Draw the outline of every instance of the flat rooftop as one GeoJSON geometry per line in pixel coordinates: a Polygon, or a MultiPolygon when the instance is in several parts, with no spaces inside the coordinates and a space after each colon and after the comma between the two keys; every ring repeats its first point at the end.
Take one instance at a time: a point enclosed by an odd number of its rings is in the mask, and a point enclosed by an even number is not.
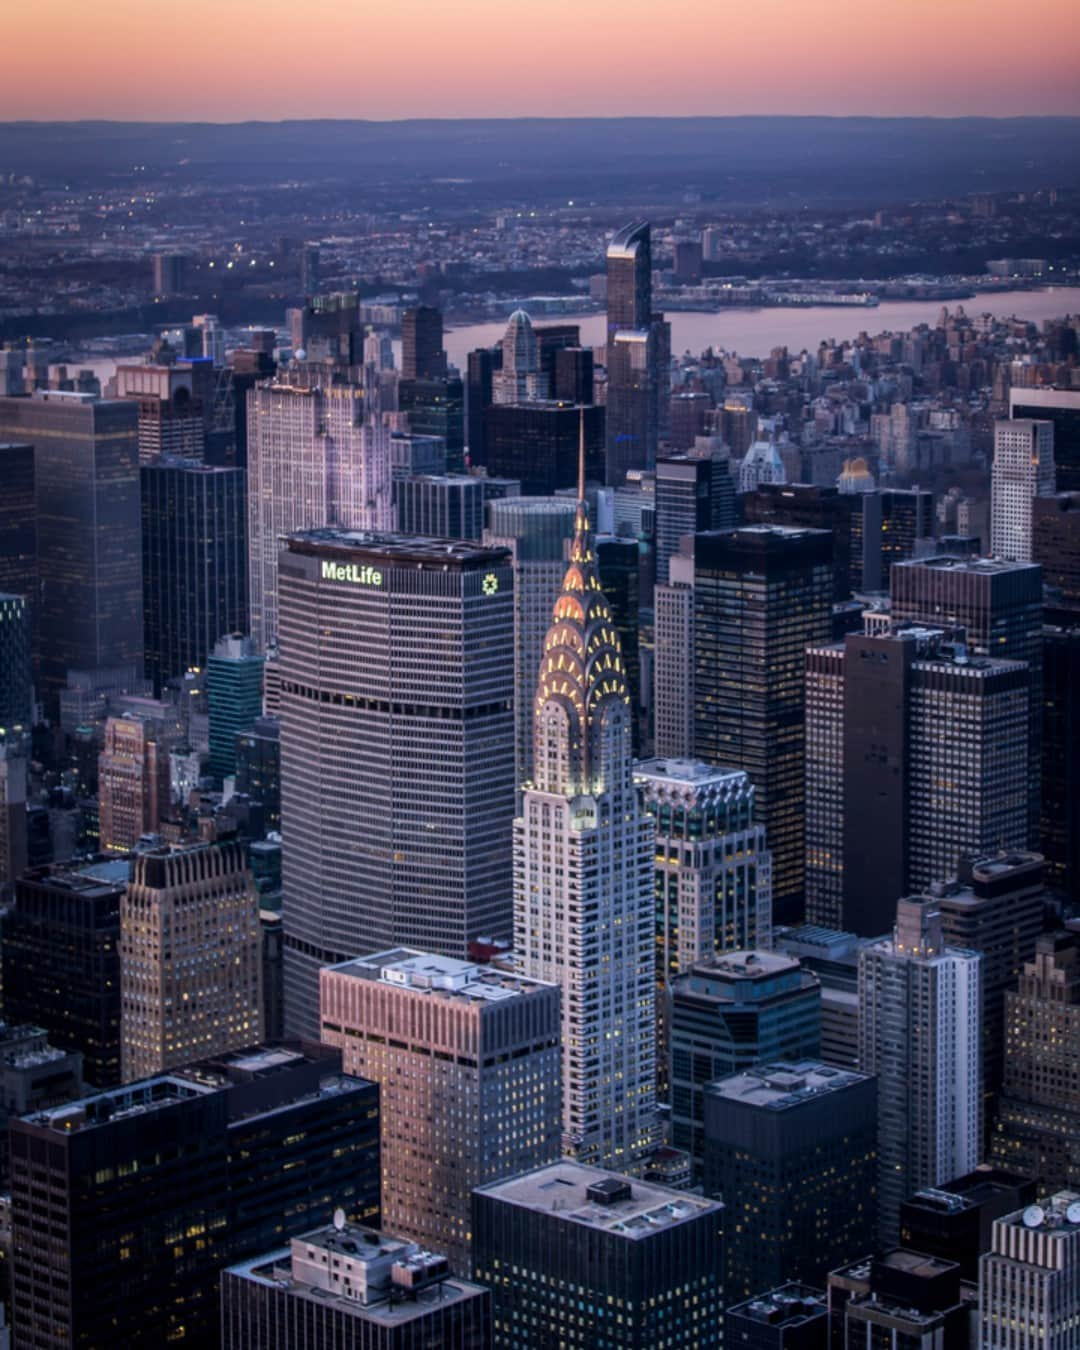
{"type": "Polygon", "coordinates": [[[377,558],[385,565],[415,563],[433,565],[497,565],[509,561],[509,551],[503,548],[489,547],[463,540],[448,540],[386,532],[355,530],[327,526],[296,532],[288,537],[287,544],[289,552],[320,556],[324,555],[377,558]]]}
{"type": "Polygon", "coordinates": [[[711,1096],[758,1108],[779,1111],[796,1108],[818,1098],[866,1081],[869,1076],[852,1070],[843,1069],[815,1060],[779,1062],[754,1068],[719,1080],[707,1086],[706,1091],[711,1096]]]}
{"type": "Polygon", "coordinates": [[[935,555],[926,558],[905,560],[892,565],[906,571],[915,568],[929,569],[938,572],[960,572],[983,576],[993,576],[1038,568],[1040,564],[1028,562],[1010,561],[994,558],[974,557],[967,555],[935,555]]]}
{"type": "Polygon", "coordinates": [[[562,1161],[507,1180],[479,1188],[480,1193],[533,1212],[553,1215],[564,1221],[571,1222],[635,1241],[649,1238],[655,1232],[723,1210],[721,1203],[681,1191],[567,1161],[562,1161]]]}
{"type": "Polygon", "coordinates": [[[718,785],[729,787],[738,784],[748,784],[749,776],[744,770],[720,767],[703,762],[686,758],[654,758],[637,762],[633,771],[636,778],[649,780],[656,783],[670,782],[674,785],[702,788],[718,785]]]}
{"type": "Polygon", "coordinates": [[[780,1327],[804,1322],[827,1315],[827,1298],[824,1292],[812,1287],[794,1281],[729,1307],[727,1313],[776,1327],[780,1327]]]}
{"type": "Polygon", "coordinates": [[[475,1002],[482,1001],[491,1003],[528,995],[536,990],[551,989],[551,985],[492,967],[441,955],[426,953],[406,948],[396,948],[388,951],[354,959],[329,968],[337,973],[407,989],[418,994],[475,1002]]]}

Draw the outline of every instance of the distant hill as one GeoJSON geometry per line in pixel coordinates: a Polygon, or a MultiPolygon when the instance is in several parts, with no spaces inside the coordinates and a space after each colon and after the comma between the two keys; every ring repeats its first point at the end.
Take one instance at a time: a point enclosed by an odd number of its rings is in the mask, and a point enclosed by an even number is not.
{"type": "Polygon", "coordinates": [[[637,193],[642,201],[693,188],[706,199],[747,204],[815,201],[903,201],[989,190],[1080,186],[1080,118],[920,119],[742,117],[732,118],[548,119],[372,122],[360,121],[297,121],[231,124],[71,123],[0,123],[0,174],[28,174],[56,184],[167,175],[181,182],[262,185],[289,179],[337,178],[353,190],[419,197],[445,192],[485,200],[565,201],[578,195],[597,202],[637,193]]]}

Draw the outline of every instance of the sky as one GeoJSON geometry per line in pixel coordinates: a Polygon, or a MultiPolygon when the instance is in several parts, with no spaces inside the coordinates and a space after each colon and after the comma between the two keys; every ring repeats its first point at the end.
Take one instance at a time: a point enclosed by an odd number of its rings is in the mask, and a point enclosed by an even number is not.
{"type": "Polygon", "coordinates": [[[1030,11],[1009,0],[830,0],[539,0],[200,0],[167,5],[141,0],[0,0],[3,77],[0,81],[0,121],[77,119],[238,121],[314,117],[356,118],[783,114],[960,115],[1080,114],[1080,51],[1074,0],[1045,0],[1030,11]]]}

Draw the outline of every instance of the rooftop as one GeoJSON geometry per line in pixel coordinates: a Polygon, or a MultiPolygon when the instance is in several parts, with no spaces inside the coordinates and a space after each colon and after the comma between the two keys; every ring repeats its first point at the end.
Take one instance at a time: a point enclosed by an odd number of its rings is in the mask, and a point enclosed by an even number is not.
{"type": "Polygon", "coordinates": [[[1018,1227],[1029,1230],[1037,1230],[1049,1237],[1059,1240],[1080,1234],[1080,1193],[1069,1191],[1061,1191],[1037,1204],[1028,1206],[1001,1218],[997,1223],[1007,1227],[1018,1227]]]}
{"type": "Polygon", "coordinates": [[[288,537],[288,550],[299,554],[376,557],[386,565],[392,564],[497,565],[508,561],[508,550],[501,548],[491,548],[463,540],[443,540],[386,532],[355,530],[327,526],[296,532],[288,537]]]}
{"type": "Polygon", "coordinates": [[[550,985],[488,966],[406,948],[396,948],[388,951],[354,959],[329,968],[335,972],[361,979],[389,984],[418,993],[470,1002],[496,1002],[527,995],[538,989],[549,989],[550,985]]]}
{"type": "Polygon", "coordinates": [[[827,1315],[827,1301],[825,1292],[797,1282],[791,1282],[727,1308],[728,1314],[746,1318],[773,1326],[784,1326],[796,1324],[827,1315]]]}
{"type": "Polygon", "coordinates": [[[818,1098],[866,1081],[868,1076],[859,1072],[837,1068],[815,1060],[805,1060],[790,1063],[782,1062],[757,1067],[727,1077],[708,1085],[706,1090],[709,1095],[756,1108],[780,1111],[798,1107],[818,1098]]]}
{"type": "Polygon", "coordinates": [[[696,788],[722,786],[726,788],[748,785],[749,781],[747,773],[739,769],[721,767],[687,758],[655,758],[636,762],[634,771],[636,778],[658,784],[665,782],[681,786],[691,786],[696,788]]]}
{"type": "Polygon", "coordinates": [[[630,1240],[642,1240],[661,1230],[712,1213],[718,1215],[723,1207],[718,1201],[704,1199],[687,1192],[629,1178],[569,1161],[562,1161],[520,1176],[479,1188],[479,1193],[534,1212],[557,1215],[559,1219],[591,1227],[630,1240]]]}

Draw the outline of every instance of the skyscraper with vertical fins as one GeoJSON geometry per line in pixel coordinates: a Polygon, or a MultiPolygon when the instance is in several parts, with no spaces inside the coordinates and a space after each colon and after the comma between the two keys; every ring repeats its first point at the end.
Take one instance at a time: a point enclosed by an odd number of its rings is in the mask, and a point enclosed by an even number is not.
{"type": "Polygon", "coordinates": [[[631,708],[620,642],[600,580],[584,494],[583,432],[579,454],[579,499],[570,559],[544,646],[534,707],[535,755],[533,780],[525,785],[522,814],[515,823],[515,944],[527,976],[559,983],[563,990],[562,1017],[564,1152],[587,1164],[633,1170],[656,1143],[655,1088],[655,988],[650,976],[652,965],[652,850],[648,822],[640,808],[632,777],[631,708]]]}

